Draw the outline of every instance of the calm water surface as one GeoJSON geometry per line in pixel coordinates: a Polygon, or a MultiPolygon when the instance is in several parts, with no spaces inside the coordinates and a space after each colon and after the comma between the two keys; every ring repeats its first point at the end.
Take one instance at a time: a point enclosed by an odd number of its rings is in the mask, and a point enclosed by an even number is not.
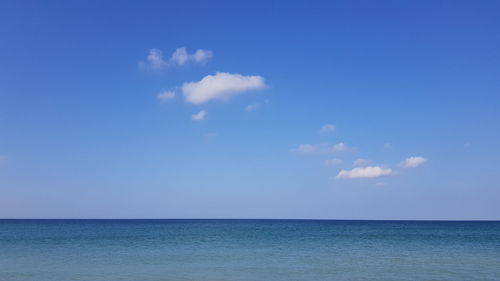
{"type": "Polygon", "coordinates": [[[175,281],[202,280],[218,281],[225,280],[445,280],[500,280],[500,222],[420,222],[398,221],[325,221],[303,220],[0,220],[0,280],[26,281],[61,280],[171,280],[175,281]]]}

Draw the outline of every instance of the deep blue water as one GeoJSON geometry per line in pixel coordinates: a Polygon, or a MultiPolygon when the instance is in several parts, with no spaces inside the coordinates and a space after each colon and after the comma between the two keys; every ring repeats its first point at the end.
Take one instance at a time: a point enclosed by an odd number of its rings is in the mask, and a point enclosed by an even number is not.
{"type": "Polygon", "coordinates": [[[432,222],[398,221],[325,221],[303,220],[0,220],[0,280],[26,280],[30,281],[57,280],[175,280],[214,280],[408,280],[500,280],[500,222],[432,222]]]}

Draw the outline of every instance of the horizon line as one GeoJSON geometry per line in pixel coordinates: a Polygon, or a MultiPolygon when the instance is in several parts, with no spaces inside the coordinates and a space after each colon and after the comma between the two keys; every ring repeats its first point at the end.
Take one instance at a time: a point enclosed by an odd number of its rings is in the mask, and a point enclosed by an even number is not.
{"type": "Polygon", "coordinates": [[[228,220],[226,221],[235,220],[257,220],[280,221],[379,221],[388,222],[392,221],[397,222],[466,222],[500,222],[500,219],[343,219],[301,218],[0,218],[0,220],[83,220],[129,220],[228,220]]]}

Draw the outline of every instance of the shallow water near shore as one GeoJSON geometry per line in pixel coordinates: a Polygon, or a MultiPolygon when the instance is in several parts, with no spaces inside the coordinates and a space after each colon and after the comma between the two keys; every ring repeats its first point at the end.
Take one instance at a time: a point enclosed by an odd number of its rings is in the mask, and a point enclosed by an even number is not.
{"type": "Polygon", "coordinates": [[[500,280],[500,222],[355,221],[323,220],[0,220],[0,280],[172,280],[368,280],[500,280]]]}

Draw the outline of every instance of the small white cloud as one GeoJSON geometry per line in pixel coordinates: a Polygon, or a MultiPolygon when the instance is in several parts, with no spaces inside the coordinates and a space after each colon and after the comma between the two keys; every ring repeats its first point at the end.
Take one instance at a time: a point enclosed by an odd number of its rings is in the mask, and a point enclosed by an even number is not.
{"type": "Polygon", "coordinates": [[[300,144],[297,148],[293,149],[292,148],[292,152],[305,153],[310,153],[315,152],[319,149],[318,148],[316,145],[306,144],[300,144]]]}
{"type": "Polygon", "coordinates": [[[181,66],[185,64],[190,61],[193,61],[199,63],[203,63],[207,61],[211,58],[213,57],[213,52],[209,50],[205,50],[199,49],[193,54],[188,54],[187,50],[184,46],[180,48],[176,49],[172,55],[170,61],[174,64],[180,65],[181,66]]]}
{"type": "Polygon", "coordinates": [[[206,50],[198,49],[195,53],[191,54],[188,53],[186,48],[184,47],[180,47],[182,48],[177,48],[172,55],[170,59],[170,63],[174,65],[178,65],[180,66],[184,65],[188,62],[193,61],[199,63],[203,63],[207,61],[213,57],[213,52],[209,50],[206,50]]]}
{"type": "Polygon", "coordinates": [[[232,97],[241,94],[246,91],[261,89],[265,87],[264,79],[260,76],[245,76],[238,74],[233,74],[221,72],[218,72],[214,75],[208,75],[199,81],[197,82],[189,82],[183,84],[182,89],[183,94],[188,102],[196,104],[201,104],[213,100],[228,100],[232,97]]]}
{"type": "Polygon", "coordinates": [[[147,57],[145,61],[139,62],[139,67],[143,70],[151,69],[152,70],[161,70],[166,68],[170,66],[176,66],[174,65],[182,66],[191,61],[198,63],[203,63],[207,61],[213,57],[213,51],[199,49],[194,53],[190,55],[185,47],[180,47],[175,50],[171,56],[170,59],[166,60],[163,57],[163,53],[161,50],[154,48],[150,49],[147,57]]]}
{"type": "Polygon", "coordinates": [[[379,166],[370,166],[366,167],[362,167],[354,168],[350,170],[342,170],[337,174],[336,178],[343,179],[367,178],[374,178],[391,175],[393,173],[392,169],[379,166]]]}
{"type": "Polygon", "coordinates": [[[199,121],[204,120],[204,119],[208,113],[206,110],[202,110],[197,113],[192,115],[191,118],[191,119],[195,121],[199,121]]]}
{"type": "Polygon", "coordinates": [[[391,151],[393,149],[392,144],[388,143],[385,143],[384,146],[384,150],[387,151],[391,151]]]}
{"type": "Polygon", "coordinates": [[[166,101],[174,99],[176,97],[176,93],[172,91],[166,91],[159,93],[157,96],[158,100],[163,101],[161,102],[166,102],[166,101]]]}
{"type": "Polygon", "coordinates": [[[324,161],[324,164],[327,166],[336,166],[342,164],[342,160],[341,159],[337,159],[336,158],[332,159],[328,159],[324,161]]]}
{"type": "Polygon", "coordinates": [[[385,186],[388,184],[385,182],[377,182],[375,185],[380,187],[385,186]]]}
{"type": "Polygon", "coordinates": [[[357,159],[353,162],[353,166],[366,166],[372,163],[372,161],[368,159],[359,158],[357,159]]]}
{"type": "Polygon", "coordinates": [[[256,104],[258,103],[254,104],[251,104],[245,107],[245,111],[250,112],[254,111],[260,108],[260,104],[256,104]]]}
{"type": "Polygon", "coordinates": [[[347,145],[345,143],[341,142],[342,143],[338,143],[332,146],[331,150],[333,151],[331,152],[339,152],[344,151],[348,149],[347,145]]]}
{"type": "Polygon", "coordinates": [[[328,124],[324,125],[320,130],[320,133],[326,134],[327,133],[334,133],[336,131],[336,127],[334,125],[330,124],[328,124]]]}
{"type": "Polygon", "coordinates": [[[189,57],[186,48],[182,47],[175,50],[171,57],[171,60],[174,64],[183,65],[188,61],[189,57]]]}
{"type": "Polygon", "coordinates": [[[411,157],[407,158],[401,163],[400,164],[401,167],[408,168],[414,168],[419,166],[423,164],[428,161],[428,159],[423,157],[411,157]]]}
{"type": "Polygon", "coordinates": [[[149,50],[148,57],[147,55],[146,61],[143,61],[139,62],[139,67],[144,70],[146,69],[159,70],[163,69],[168,66],[168,62],[163,59],[163,54],[161,50],[154,48],[149,50]]]}
{"type": "Polygon", "coordinates": [[[207,61],[213,57],[213,52],[209,50],[206,50],[198,49],[195,53],[191,55],[191,59],[199,63],[203,63],[207,61]]]}

